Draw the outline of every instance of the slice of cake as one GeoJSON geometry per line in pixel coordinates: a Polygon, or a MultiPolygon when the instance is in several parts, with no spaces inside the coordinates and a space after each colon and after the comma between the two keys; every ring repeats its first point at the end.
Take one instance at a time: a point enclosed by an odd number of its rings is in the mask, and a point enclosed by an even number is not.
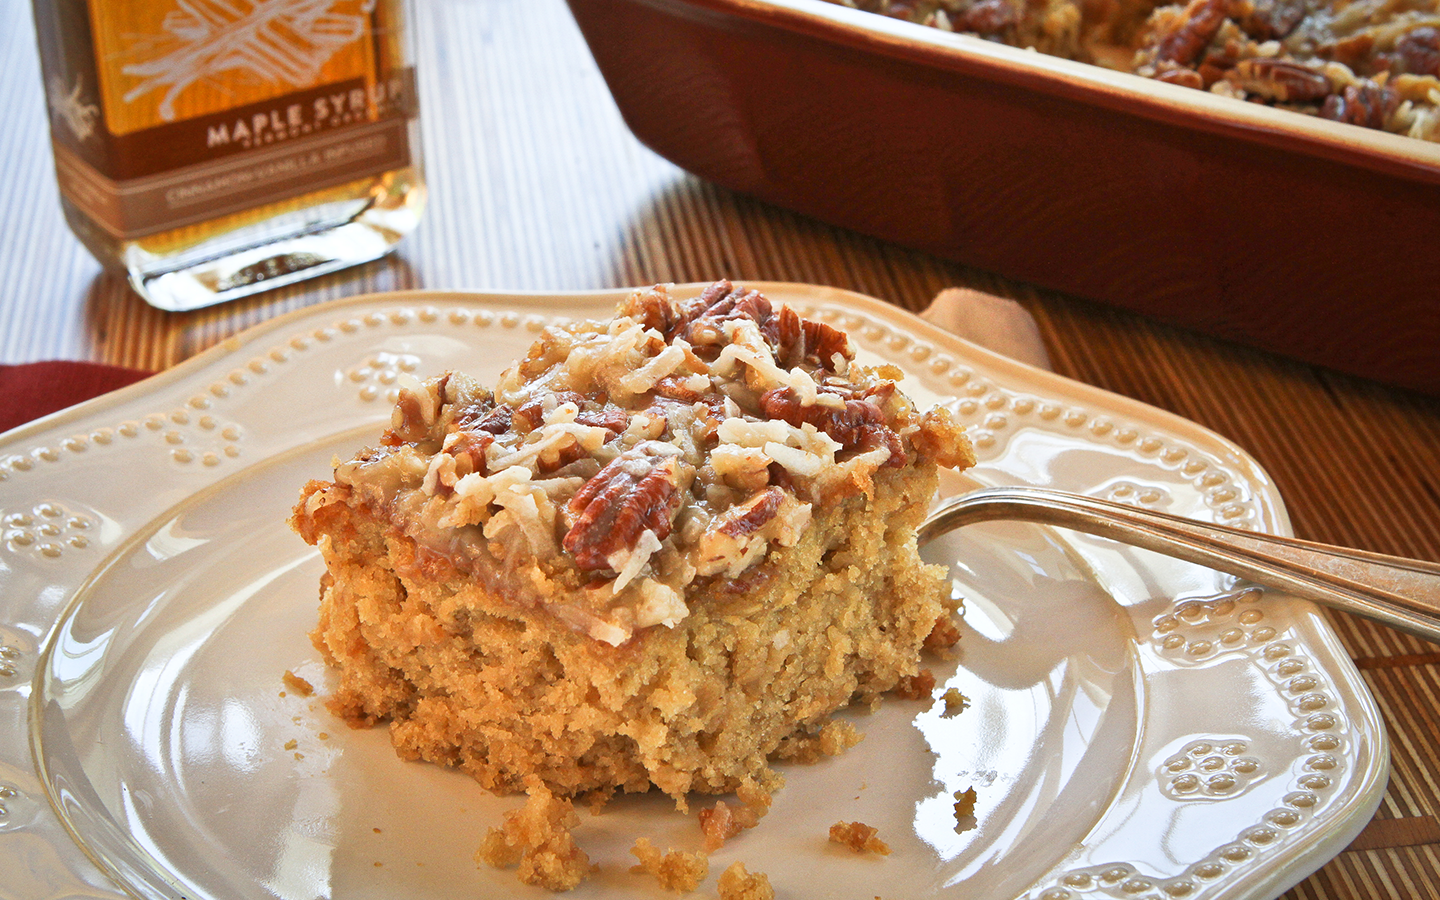
{"type": "Polygon", "coordinates": [[[337,466],[333,482],[310,482],[294,511],[292,525],[324,558],[319,626],[311,638],[340,676],[329,707],[356,726],[386,721],[400,755],[461,767],[492,790],[517,791],[539,783],[558,796],[660,787],[683,807],[687,792],[720,793],[768,773],[767,757],[788,739],[815,733],[851,699],[873,698],[917,671],[922,643],[948,614],[946,573],[917,555],[915,532],[937,488],[937,467],[973,464],[971,446],[944,409],[920,412],[897,389],[898,369],[857,365],[845,334],[721,281],[695,297],[675,298],[663,285],[631,295],[610,320],[552,327],[489,390],[459,372],[405,385],[380,444],[337,466]]]}

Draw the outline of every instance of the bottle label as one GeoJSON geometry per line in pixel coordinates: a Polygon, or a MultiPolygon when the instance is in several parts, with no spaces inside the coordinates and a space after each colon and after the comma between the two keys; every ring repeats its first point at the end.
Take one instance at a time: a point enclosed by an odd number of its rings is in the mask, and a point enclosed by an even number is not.
{"type": "Polygon", "coordinates": [[[398,0],[92,0],[89,6],[93,64],[64,74],[48,86],[57,169],[62,192],[94,222],[118,238],[133,238],[199,222],[411,165],[411,129],[416,110],[413,70],[402,65],[398,0]]]}

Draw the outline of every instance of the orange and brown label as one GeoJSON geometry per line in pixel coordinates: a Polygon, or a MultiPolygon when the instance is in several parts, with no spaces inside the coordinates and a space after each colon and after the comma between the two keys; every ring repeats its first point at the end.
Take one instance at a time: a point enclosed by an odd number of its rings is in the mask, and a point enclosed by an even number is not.
{"type": "Polygon", "coordinates": [[[99,226],[119,238],[133,238],[195,223],[411,165],[412,122],[416,109],[413,70],[404,66],[400,46],[400,0],[91,0],[86,23],[91,53],[69,58],[71,70],[50,79],[57,170],[63,193],[99,226]]]}

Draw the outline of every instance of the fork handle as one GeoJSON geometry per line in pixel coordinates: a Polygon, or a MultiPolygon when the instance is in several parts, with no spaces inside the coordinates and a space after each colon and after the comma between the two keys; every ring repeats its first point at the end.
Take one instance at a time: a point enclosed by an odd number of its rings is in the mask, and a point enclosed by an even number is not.
{"type": "Polygon", "coordinates": [[[1111,539],[1232,574],[1331,607],[1367,617],[1431,641],[1440,642],[1440,564],[1420,561],[1232,528],[1061,491],[1030,487],[999,487],[974,491],[945,502],[920,526],[921,542],[958,527],[987,520],[1019,520],[1055,525],[1111,539]]]}

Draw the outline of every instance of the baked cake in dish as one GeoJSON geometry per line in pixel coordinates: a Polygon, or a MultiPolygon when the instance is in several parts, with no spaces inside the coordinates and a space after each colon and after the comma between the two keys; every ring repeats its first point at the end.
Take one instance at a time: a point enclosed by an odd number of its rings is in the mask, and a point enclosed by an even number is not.
{"type": "Polygon", "coordinates": [[[634,292],[608,321],[553,326],[489,389],[458,371],[402,385],[392,422],[377,444],[305,487],[291,524],[326,562],[315,645],[339,674],[329,707],[357,726],[386,721],[400,755],[459,767],[496,792],[542,789],[559,797],[660,788],[683,808],[688,792],[721,793],[768,774],[767,759],[783,743],[818,734],[832,713],[856,699],[874,698],[917,673],[922,642],[949,616],[946,570],[920,561],[914,533],[937,489],[937,466],[962,468],[974,463],[970,444],[945,409],[917,410],[897,388],[898,369],[858,365],[845,334],[723,280],[697,296],[675,297],[665,285],[634,292]]]}

